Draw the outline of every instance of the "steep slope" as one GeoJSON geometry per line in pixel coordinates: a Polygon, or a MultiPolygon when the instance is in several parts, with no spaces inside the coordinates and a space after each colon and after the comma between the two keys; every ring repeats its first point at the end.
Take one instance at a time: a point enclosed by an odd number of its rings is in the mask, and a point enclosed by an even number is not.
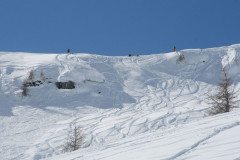
{"type": "Polygon", "coordinates": [[[96,55],[82,54],[67,55],[61,54],[0,53],[0,142],[0,159],[87,159],[195,159],[234,159],[239,158],[240,140],[237,135],[240,130],[240,110],[236,109],[231,113],[210,117],[206,114],[209,107],[206,97],[208,93],[213,93],[220,78],[222,66],[226,69],[233,80],[236,90],[240,90],[240,44],[227,47],[204,49],[193,49],[163,54],[135,56],[131,57],[112,57],[96,55]],[[69,124],[76,123],[81,126],[85,136],[83,148],[71,153],[62,153],[62,147],[68,132],[69,124]],[[21,86],[31,69],[34,73],[34,80],[41,80],[41,73],[45,75],[46,80],[41,86],[29,87],[29,96],[21,97],[21,86]],[[58,81],[66,82],[70,80],[75,82],[75,90],[63,90],[57,89],[54,83],[58,81]]]}

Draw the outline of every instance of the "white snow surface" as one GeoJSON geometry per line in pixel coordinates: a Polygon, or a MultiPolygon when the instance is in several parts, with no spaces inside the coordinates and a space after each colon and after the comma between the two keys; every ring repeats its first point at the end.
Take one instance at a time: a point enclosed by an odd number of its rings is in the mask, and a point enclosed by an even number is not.
{"type": "Polygon", "coordinates": [[[130,57],[126,56],[113,57],[79,53],[75,54],[45,54],[0,52],[0,160],[38,160],[42,159],[57,160],[163,160],[240,160],[240,109],[237,108],[228,113],[211,116],[207,114],[210,107],[207,96],[215,92],[221,76],[221,68],[224,67],[228,72],[234,83],[234,87],[237,92],[240,88],[240,45],[204,49],[189,49],[171,53],[134,56],[130,57]],[[69,125],[75,123],[81,127],[84,137],[82,148],[73,152],[64,153],[63,148],[69,129],[69,125]],[[40,72],[44,73],[46,80],[44,84],[36,87],[29,87],[29,96],[21,97],[21,84],[32,69],[34,73],[34,80],[40,80],[40,72]],[[75,82],[76,89],[57,89],[54,83],[58,81],[70,81],[75,82]],[[180,54],[184,54],[184,60],[180,62],[176,61],[180,54]]]}

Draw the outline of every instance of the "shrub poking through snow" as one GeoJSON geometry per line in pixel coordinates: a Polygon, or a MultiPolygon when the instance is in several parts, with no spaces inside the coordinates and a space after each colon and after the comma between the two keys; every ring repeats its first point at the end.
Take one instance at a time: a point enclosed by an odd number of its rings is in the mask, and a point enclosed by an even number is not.
{"type": "Polygon", "coordinates": [[[46,80],[46,78],[43,72],[44,71],[41,71],[40,76],[40,80],[43,82],[47,81],[46,80]]]}
{"type": "Polygon", "coordinates": [[[81,148],[83,140],[83,134],[81,128],[74,123],[75,124],[70,125],[70,128],[66,142],[64,145],[63,151],[65,152],[69,152],[77,150],[81,148]]]}
{"type": "Polygon", "coordinates": [[[21,90],[23,91],[21,93],[22,97],[28,96],[29,89],[28,89],[26,84],[28,83],[25,81],[22,83],[21,90]]]}
{"type": "Polygon", "coordinates": [[[34,74],[33,70],[31,70],[28,75],[28,76],[23,82],[21,87],[22,91],[22,96],[28,96],[29,91],[28,86],[29,88],[29,83],[32,83],[34,79],[34,74]]]}
{"type": "Polygon", "coordinates": [[[26,81],[29,82],[33,82],[34,80],[34,73],[32,69],[29,73],[29,74],[26,81]]]}
{"type": "Polygon", "coordinates": [[[234,90],[232,80],[228,76],[225,70],[226,69],[222,69],[222,78],[219,84],[218,83],[218,88],[216,92],[216,94],[209,96],[210,103],[212,106],[211,110],[209,112],[210,115],[213,115],[228,112],[235,107],[236,101],[235,102],[236,97],[236,93],[234,90]]]}
{"type": "Polygon", "coordinates": [[[179,56],[176,61],[178,62],[176,63],[182,63],[185,59],[184,55],[181,53],[180,52],[179,56]]]}

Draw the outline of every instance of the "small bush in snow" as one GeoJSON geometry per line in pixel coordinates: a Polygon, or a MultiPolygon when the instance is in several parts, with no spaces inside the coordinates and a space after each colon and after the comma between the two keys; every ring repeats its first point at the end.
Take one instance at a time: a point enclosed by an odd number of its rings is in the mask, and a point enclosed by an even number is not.
{"type": "Polygon", "coordinates": [[[81,128],[74,123],[70,126],[70,130],[65,144],[64,145],[63,151],[65,152],[69,152],[77,150],[81,148],[83,140],[83,134],[81,128]]]}
{"type": "Polygon", "coordinates": [[[22,96],[28,96],[29,91],[28,87],[28,83],[33,82],[34,78],[34,74],[33,70],[31,70],[28,75],[28,76],[23,82],[21,88],[22,92],[22,96]]]}
{"type": "Polygon", "coordinates": [[[40,76],[40,80],[43,82],[47,81],[46,80],[46,78],[43,72],[44,71],[41,71],[40,76]]]}
{"type": "Polygon", "coordinates": [[[21,88],[22,92],[21,94],[23,96],[21,97],[28,96],[29,89],[27,87],[27,83],[25,80],[22,84],[21,88]]]}
{"type": "Polygon", "coordinates": [[[176,61],[178,62],[176,63],[182,63],[185,59],[184,55],[181,53],[180,52],[179,56],[176,61]]]}
{"type": "Polygon", "coordinates": [[[29,73],[28,77],[27,78],[27,82],[32,82],[34,79],[34,73],[32,69],[29,73]]]}

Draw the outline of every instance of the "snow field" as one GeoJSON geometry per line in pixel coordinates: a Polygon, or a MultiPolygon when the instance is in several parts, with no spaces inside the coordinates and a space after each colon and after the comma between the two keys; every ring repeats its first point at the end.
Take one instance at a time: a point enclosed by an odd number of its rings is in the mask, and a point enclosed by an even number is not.
{"type": "Polygon", "coordinates": [[[0,149],[0,159],[18,159],[31,160],[46,159],[105,159],[118,160],[130,159],[147,160],[162,159],[166,160],[175,159],[225,159],[236,159],[240,157],[240,140],[238,134],[240,127],[239,108],[230,113],[210,117],[206,114],[209,107],[206,97],[208,93],[213,93],[220,78],[221,67],[225,67],[233,79],[236,90],[239,90],[240,70],[240,44],[227,47],[204,49],[194,49],[162,54],[131,57],[113,57],[84,54],[76,54],[72,55],[58,54],[0,53],[0,59],[0,149]],[[82,149],[69,153],[63,153],[62,148],[68,132],[69,125],[75,122],[81,126],[85,136],[82,149]],[[39,79],[40,72],[44,73],[50,83],[30,88],[30,96],[23,98],[19,95],[21,84],[30,70],[34,70],[36,80],[39,79]],[[77,89],[71,90],[60,90],[55,87],[54,82],[59,81],[70,81],[74,81],[77,89]],[[181,53],[185,59],[181,62],[176,62],[181,53]]]}

